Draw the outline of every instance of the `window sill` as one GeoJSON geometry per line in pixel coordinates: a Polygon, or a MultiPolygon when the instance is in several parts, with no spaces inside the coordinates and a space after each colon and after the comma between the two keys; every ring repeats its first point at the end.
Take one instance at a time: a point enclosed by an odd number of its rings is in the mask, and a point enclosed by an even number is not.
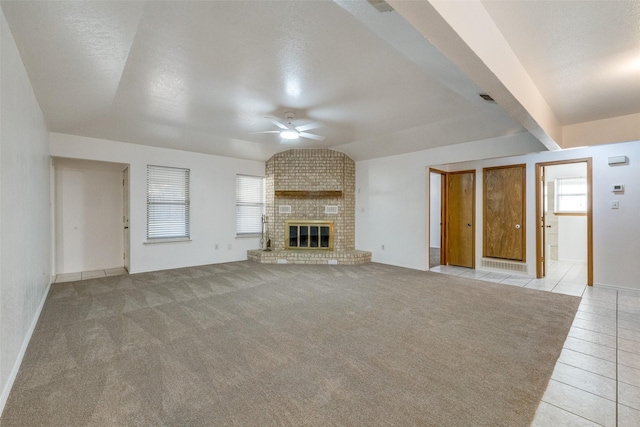
{"type": "Polygon", "coordinates": [[[189,238],[167,238],[163,239],[158,239],[148,240],[143,243],[145,245],[165,244],[168,243],[187,243],[193,241],[189,238]]]}

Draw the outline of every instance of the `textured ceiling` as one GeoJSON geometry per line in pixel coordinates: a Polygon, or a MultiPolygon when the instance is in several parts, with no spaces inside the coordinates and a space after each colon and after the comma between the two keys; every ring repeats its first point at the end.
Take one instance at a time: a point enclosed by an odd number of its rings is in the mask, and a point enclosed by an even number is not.
{"type": "MultiPolygon", "coordinates": [[[[282,149],[318,147],[338,149],[359,160],[525,132],[524,127],[497,104],[487,103],[477,95],[484,91],[463,74],[396,12],[380,13],[365,1],[242,1],[122,2],[2,1],[2,7],[51,131],[155,146],[250,159],[265,160],[282,149]],[[286,111],[296,112],[296,126],[318,120],[327,126],[311,131],[327,138],[322,142],[303,139],[294,143],[283,143],[276,134],[257,134],[253,132],[277,129],[264,115],[283,117],[286,111]]],[[[634,74],[618,85],[602,86],[607,79],[594,79],[596,96],[579,97],[575,94],[587,86],[582,77],[585,65],[611,55],[632,55],[640,40],[637,31],[624,16],[639,12],[633,5],[616,12],[594,10],[583,15],[580,8],[562,9],[535,2],[484,2],[486,8],[562,122],[567,123],[640,111],[632,92],[634,74]],[[587,26],[601,14],[625,27],[624,36],[635,34],[635,41],[605,40],[604,25],[600,32],[575,45],[583,29],[566,29],[587,26]],[[615,94],[620,102],[603,103],[615,94]],[[561,17],[571,11],[574,22],[561,17]]]]}
{"type": "Polygon", "coordinates": [[[491,1],[483,0],[483,4],[505,38],[540,90],[561,124],[565,125],[636,113],[640,112],[640,1],[491,1]]]}

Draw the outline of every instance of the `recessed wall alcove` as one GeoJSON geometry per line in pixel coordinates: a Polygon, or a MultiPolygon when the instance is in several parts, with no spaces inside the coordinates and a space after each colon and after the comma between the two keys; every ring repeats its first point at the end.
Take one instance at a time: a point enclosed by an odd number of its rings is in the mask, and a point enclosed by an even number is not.
{"type": "Polygon", "coordinates": [[[248,258],[253,261],[267,263],[334,264],[357,264],[370,262],[372,253],[355,249],[355,162],[343,153],[327,149],[293,149],[273,155],[266,163],[266,193],[267,237],[271,242],[270,252],[260,249],[248,251],[248,258]],[[287,243],[289,223],[306,223],[329,222],[333,225],[332,250],[310,248],[291,248],[287,243]]]}

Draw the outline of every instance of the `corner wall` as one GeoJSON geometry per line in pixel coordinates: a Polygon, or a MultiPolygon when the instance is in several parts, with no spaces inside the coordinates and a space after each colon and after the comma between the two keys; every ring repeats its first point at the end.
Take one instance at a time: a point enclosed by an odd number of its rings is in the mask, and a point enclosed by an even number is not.
{"type": "Polygon", "coordinates": [[[45,122],[4,15],[0,12],[0,131],[0,369],[0,414],[3,409],[46,296],[51,277],[50,214],[50,170],[48,134],[45,122]]]}

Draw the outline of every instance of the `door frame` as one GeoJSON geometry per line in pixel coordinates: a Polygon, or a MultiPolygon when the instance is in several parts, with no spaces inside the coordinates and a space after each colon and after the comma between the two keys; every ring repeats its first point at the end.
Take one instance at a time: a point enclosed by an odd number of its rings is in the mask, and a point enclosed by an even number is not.
{"type": "MultiPolygon", "coordinates": [[[[447,178],[448,172],[439,169],[429,168],[428,173],[429,180],[427,188],[431,188],[430,183],[431,177],[431,173],[439,174],[441,176],[440,207],[441,205],[440,214],[440,265],[447,265],[447,248],[446,219],[447,208],[446,203],[447,197],[447,178]]],[[[428,225],[427,229],[430,230],[431,220],[431,211],[430,207],[431,201],[431,195],[429,192],[429,206],[427,211],[428,213],[428,225]]],[[[429,266],[430,254],[430,244],[428,244],[428,264],[429,266]]],[[[430,235],[429,237],[429,243],[430,241],[430,235]]]]}
{"type": "Polygon", "coordinates": [[[123,170],[122,175],[123,173],[123,266],[129,273],[130,269],[130,230],[129,226],[130,222],[130,175],[129,166],[126,166],[123,170]]]}
{"type": "Polygon", "coordinates": [[[536,278],[544,278],[546,267],[546,261],[544,257],[545,224],[544,217],[542,213],[544,204],[544,186],[542,182],[543,177],[542,172],[543,168],[547,166],[552,166],[577,163],[586,163],[587,169],[587,285],[593,286],[593,217],[592,186],[592,157],[584,158],[563,160],[535,163],[536,183],[536,278]]]}

